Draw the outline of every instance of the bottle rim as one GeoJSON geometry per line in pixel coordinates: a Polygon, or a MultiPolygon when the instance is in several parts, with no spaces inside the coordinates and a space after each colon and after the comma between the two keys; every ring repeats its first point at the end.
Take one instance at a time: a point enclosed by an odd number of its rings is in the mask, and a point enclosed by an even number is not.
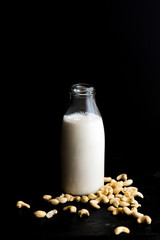
{"type": "Polygon", "coordinates": [[[95,89],[93,85],[86,83],[78,83],[71,86],[71,94],[74,95],[84,95],[82,96],[87,95],[91,95],[95,94],[95,89]]]}

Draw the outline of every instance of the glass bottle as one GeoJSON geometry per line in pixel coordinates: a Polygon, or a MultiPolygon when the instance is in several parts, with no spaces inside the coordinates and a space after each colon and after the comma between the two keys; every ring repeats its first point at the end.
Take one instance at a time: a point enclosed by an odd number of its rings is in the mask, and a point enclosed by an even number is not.
{"type": "Polygon", "coordinates": [[[102,118],[98,109],[95,99],[95,88],[89,84],[83,83],[72,85],[70,93],[70,101],[69,106],[67,111],[63,117],[62,127],[61,148],[61,184],[64,191],[71,194],[76,195],[85,195],[91,193],[95,193],[104,183],[104,164],[105,142],[104,128],[102,118]]]}

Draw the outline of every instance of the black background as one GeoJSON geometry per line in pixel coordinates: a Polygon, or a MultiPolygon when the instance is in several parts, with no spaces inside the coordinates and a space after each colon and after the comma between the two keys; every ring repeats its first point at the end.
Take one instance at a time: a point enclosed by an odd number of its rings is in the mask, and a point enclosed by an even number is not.
{"type": "Polygon", "coordinates": [[[10,117],[10,143],[11,169],[14,169],[12,179],[16,201],[23,198],[29,199],[42,192],[53,191],[59,188],[60,170],[60,144],[61,122],[69,101],[69,91],[72,84],[80,82],[92,83],[96,89],[96,100],[104,122],[106,141],[105,159],[106,163],[105,175],[114,177],[122,172],[128,173],[129,177],[144,176],[151,173],[155,174],[159,173],[160,145],[160,13],[160,1],[142,1],[88,1],[60,1],[50,4],[39,3],[35,6],[27,4],[15,6],[10,17],[8,28],[9,67],[8,71],[12,80],[9,86],[11,90],[9,111],[10,117]]]}
{"type": "Polygon", "coordinates": [[[80,82],[86,82],[94,85],[97,93],[96,98],[98,106],[103,118],[106,136],[106,149],[105,153],[106,163],[106,175],[116,174],[122,171],[141,174],[145,171],[157,171],[160,157],[160,74],[160,28],[159,1],[123,1],[89,2],[85,1],[59,2],[52,5],[40,4],[35,6],[27,5],[18,6],[13,13],[9,24],[10,30],[10,72],[13,80],[11,84],[11,142],[13,147],[11,153],[14,160],[12,164],[16,172],[14,173],[17,178],[24,182],[23,190],[18,188],[17,192],[21,195],[21,190],[25,192],[27,187],[32,192],[50,188],[54,182],[58,184],[60,160],[60,137],[62,117],[66,110],[69,99],[69,91],[72,84],[80,82]]]}

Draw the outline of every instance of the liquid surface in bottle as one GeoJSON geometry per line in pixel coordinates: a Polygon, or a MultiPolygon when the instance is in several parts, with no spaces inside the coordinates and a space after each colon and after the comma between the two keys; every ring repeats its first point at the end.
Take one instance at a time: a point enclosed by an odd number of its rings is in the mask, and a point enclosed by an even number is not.
{"type": "Polygon", "coordinates": [[[62,174],[61,178],[62,182],[62,187],[65,192],[77,195],[81,195],[91,193],[95,193],[104,183],[104,131],[103,122],[101,117],[95,114],[91,113],[77,113],[79,112],[68,115],[64,115],[63,119],[62,130],[62,137],[61,160],[61,170],[62,174]]]}

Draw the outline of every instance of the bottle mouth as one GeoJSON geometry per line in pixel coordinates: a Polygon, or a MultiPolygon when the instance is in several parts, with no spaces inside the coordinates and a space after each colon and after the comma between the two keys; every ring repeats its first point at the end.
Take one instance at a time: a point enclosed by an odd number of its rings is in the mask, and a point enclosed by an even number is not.
{"type": "Polygon", "coordinates": [[[91,95],[95,94],[95,90],[94,86],[90,85],[92,84],[82,83],[77,83],[79,84],[75,84],[71,86],[71,94],[74,95],[84,95],[82,96],[87,95],[91,95]]]}

